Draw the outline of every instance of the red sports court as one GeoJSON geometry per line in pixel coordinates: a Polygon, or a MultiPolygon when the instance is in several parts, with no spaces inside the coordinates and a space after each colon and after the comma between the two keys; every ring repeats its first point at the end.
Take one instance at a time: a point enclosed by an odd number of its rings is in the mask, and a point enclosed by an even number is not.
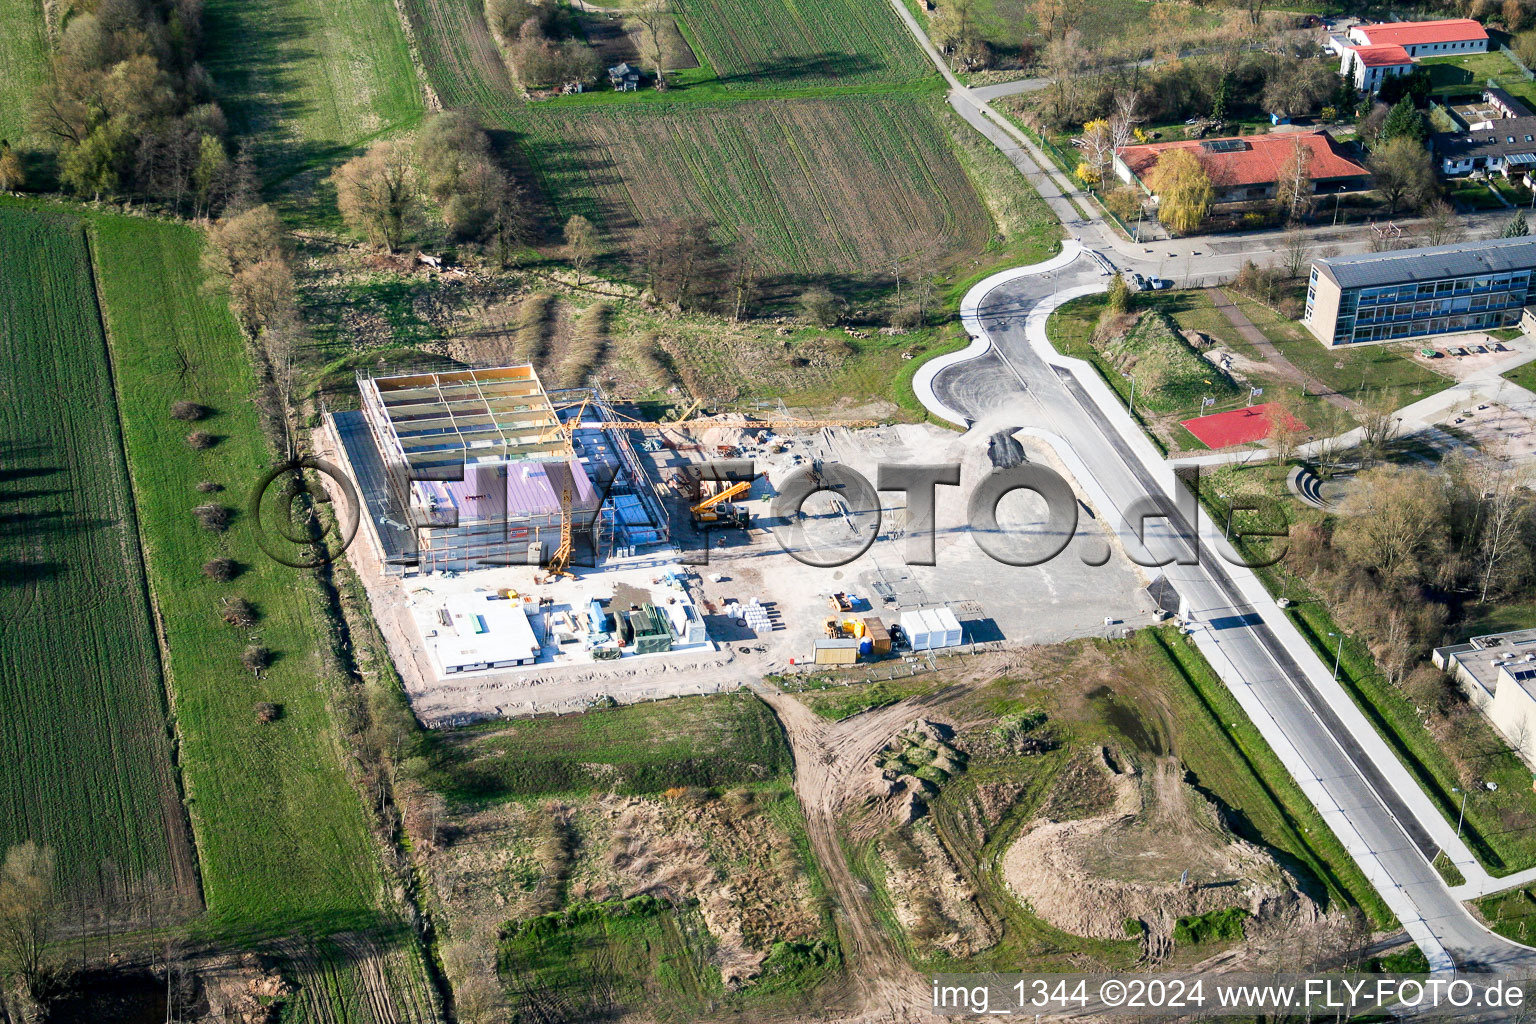
{"type": "MultiPolygon", "coordinates": [[[[1182,425],[1209,447],[1215,449],[1251,442],[1264,440],[1270,436],[1272,429],[1271,413],[1274,403],[1265,403],[1248,407],[1181,421],[1182,425]]],[[[1304,425],[1293,416],[1285,414],[1289,426],[1293,429],[1302,429],[1304,425]]]]}

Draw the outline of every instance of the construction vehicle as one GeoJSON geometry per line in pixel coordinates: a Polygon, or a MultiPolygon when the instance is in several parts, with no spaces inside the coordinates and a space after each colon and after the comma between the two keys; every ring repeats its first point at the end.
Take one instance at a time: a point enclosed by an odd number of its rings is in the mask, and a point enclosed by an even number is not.
{"type": "Polygon", "coordinates": [[[835,616],[829,616],[824,620],[823,629],[825,636],[830,639],[863,639],[867,628],[863,619],[840,619],[835,616]]]}
{"type": "Polygon", "coordinates": [[[740,481],[718,493],[704,499],[690,508],[694,523],[699,526],[738,525],[745,527],[747,515],[746,511],[736,507],[730,500],[749,491],[751,487],[751,481],[740,481]]]}

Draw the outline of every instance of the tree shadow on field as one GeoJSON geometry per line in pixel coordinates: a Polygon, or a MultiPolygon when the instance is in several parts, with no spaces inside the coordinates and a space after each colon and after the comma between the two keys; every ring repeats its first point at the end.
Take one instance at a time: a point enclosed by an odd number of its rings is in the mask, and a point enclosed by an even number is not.
{"type": "MultiPolygon", "coordinates": [[[[527,190],[533,243],[559,242],[565,218],[580,213],[601,226],[612,237],[638,226],[627,204],[603,196],[626,194],[625,173],[605,145],[585,139],[565,137],[553,140],[535,140],[530,133],[504,129],[487,129],[494,152],[516,181],[527,190]]],[[[637,165],[629,173],[648,174],[650,169],[637,165]]]]}
{"type": "Polygon", "coordinates": [[[758,84],[785,84],[807,79],[845,79],[878,72],[884,69],[882,65],[860,54],[825,52],[750,63],[743,71],[718,76],[718,82],[725,84],[748,82],[758,84]]]}
{"type": "Polygon", "coordinates": [[[314,27],[289,6],[267,0],[215,0],[207,5],[205,19],[209,68],[218,84],[219,97],[240,135],[258,135],[272,131],[286,121],[302,116],[307,106],[301,96],[309,84],[302,72],[302,65],[318,56],[317,51],[300,43],[310,37],[314,27]]]}
{"type": "Polygon", "coordinates": [[[70,569],[69,563],[56,558],[72,549],[72,538],[114,528],[116,521],[94,514],[87,495],[67,485],[69,466],[37,463],[57,455],[50,446],[27,442],[0,443],[0,589],[25,586],[62,575],[70,569]],[[19,482],[59,476],[65,474],[58,487],[14,486],[19,482]]]}

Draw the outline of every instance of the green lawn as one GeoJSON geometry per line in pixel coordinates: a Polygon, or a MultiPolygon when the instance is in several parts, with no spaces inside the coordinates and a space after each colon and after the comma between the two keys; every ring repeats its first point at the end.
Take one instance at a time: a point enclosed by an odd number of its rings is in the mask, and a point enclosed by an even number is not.
{"type": "Polygon", "coordinates": [[[1504,373],[1503,377],[1529,390],[1536,391],[1536,362],[1529,362],[1504,373]]]}
{"type": "MultiPolygon", "coordinates": [[[[1325,348],[1301,323],[1285,318],[1269,307],[1230,288],[1226,294],[1293,366],[1326,386],[1358,401],[1369,393],[1389,393],[1398,408],[1449,387],[1454,381],[1411,357],[1418,345],[1364,345],[1343,349],[1325,348]]],[[[1263,359],[1257,349],[1241,337],[1203,291],[1174,291],[1150,296],[1140,295],[1136,299],[1168,312],[1183,328],[1202,331],[1249,358],[1263,359]]]]}
{"type": "Polygon", "coordinates": [[[48,70],[48,44],[41,0],[0,0],[0,24],[5,27],[0,33],[0,139],[8,139],[13,145],[21,143],[29,133],[29,121],[32,99],[37,87],[45,80],[48,70]]]}
{"type": "Polygon", "coordinates": [[[1503,53],[1496,51],[1454,56],[1420,58],[1419,65],[1429,70],[1432,90],[1436,95],[1450,95],[1480,92],[1491,78],[1498,86],[1536,110],[1536,84],[1527,79],[1503,53]]]}
{"type": "Polygon", "coordinates": [[[183,769],[212,930],[252,935],[321,934],[378,923],[382,878],[359,799],[349,781],[330,702],[340,682],[326,631],[327,611],[314,580],[265,556],[250,525],[239,516],[225,535],[199,529],[190,510],[210,498],[194,490],[199,481],[213,481],[226,488],[211,500],[239,509],[262,470],[275,462],[251,399],[256,386],[243,339],[222,298],[204,291],[199,261],[203,237],[190,227],[104,215],[93,222],[93,250],[109,335],[128,457],[146,548],[149,577],[169,650],[167,673],[174,693],[183,769]],[[202,453],[185,444],[186,426],[167,415],[170,404],[184,398],[214,410],[202,427],[222,440],[202,453]],[[237,594],[249,600],[261,615],[254,629],[236,629],[220,621],[220,600],[237,594]],[[253,640],[275,651],[276,661],[259,679],[240,665],[241,653],[253,640]],[[201,570],[206,559],[232,557],[244,570],[230,583],[213,582],[201,570]],[[254,710],[259,701],[280,705],[279,719],[261,725],[254,710]]]}
{"type": "Polygon", "coordinates": [[[1465,210],[1478,211],[1496,210],[1506,208],[1504,204],[1487,183],[1461,180],[1450,182],[1445,195],[1458,207],[1465,210]]]}
{"type": "Polygon", "coordinates": [[[423,90],[411,62],[402,25],[391,0],[210,0],[206,7],[206,63],[236,132],[255,140],[260,164],[270,178],[331,160],[374,137],[418,121],[424,109],[423,90]]]}
{"type": "Polygon", "coordinates": [[[1526,945],[1536,945],[1536,895],[1531,888],[1523,888],[1477,900],[1473,904],[1482,915],[1492,930],[1501,936],[1526,945]]]}
{"type": "Polygon", "coordinates": [[[634,704],[555,718],[523,719],[468,729],[438,737],[427,780],[436,788],[459,800],[480,801],[595,790],[622,793],[653,793],[676,787],[724,787],[787,777],[793,765],[781,726],[767,705],[751,694],[740,692],[721,696],[634,704]]]}
{"type": "Polygon", "coordinates": [[[120,920],[133,913],[126,901],[157,901],[156,916],[196,910],[199,900],[195,865],[170,744],[166,699],[107,356],[82,221],[72,216],[0,202],[0,251],[7,255],[0,282],[0,506],[0,709],[0,849],[30,839],[53,846],[65,890],[120,920]]]}

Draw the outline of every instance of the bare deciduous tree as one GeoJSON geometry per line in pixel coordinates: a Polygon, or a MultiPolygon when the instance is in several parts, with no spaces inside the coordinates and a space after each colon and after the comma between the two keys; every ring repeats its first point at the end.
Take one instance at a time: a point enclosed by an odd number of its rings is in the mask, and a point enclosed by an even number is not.
{"type": "Polygon", "coordinates": [[[667,85],[664,70],[663,38],[668,19],[672,17],[669,0],[643,0],[630,11],[643,28],[642,41],[643,57],[651,64],[654,75],[654,89],[665,92],[667,85]]]}
{"type": "Polygon", "coordinates": [[[600,254],[601,246],[597,230],[590,220],[579,214],[570,217],[565,224],[563,233],[568,259],[576,273],[576,285],[580,285],[583,272],[590,263],[600,254]]]}
{"type": "Polygon", "coordinates": [[[348,226],[388,252],[394,252],[405,240],[411,215],[417,200],[416,175],[409,146],[399,141],[386,140],[374,143],[365,153],[346,162],[332,174],[331,179],[337,190],[338,209],[348,226]]]}
{"type": "Polygon", "coordinates": [[[1335,533],[1335,545],[1355,564],[1372,569],[1386,580],[1409,580],[1421,578],[1427,565],[1444,547],[1445,495],[1442,489],[1428,472],[1387,465],[1359,473],[1344,500],[1335,533]]]}
{"type": "MultiPolygon", "coordinates": [[[[1285,216],[1287,221],[1294,224],[1305,218],[1311,211],[1314,190],[1311,170],[1312,151],[1299,137],[1293,141],[1292,149],[1281,168],[1276,187],[1276,206],[1285,216]]],[[[1299,275],[1294,271],[1292,277],[1299,275]]]]}
{"type": "Polygon", "coordinates": [[[49,953],[60,906],[55,887],[55,854],[49,847],[28,841],[9,848],[0,874],[0,977],[19,987],[25,1000],[33,1006],[42,1005],[49,996],[60,969],[49,953]]]}

